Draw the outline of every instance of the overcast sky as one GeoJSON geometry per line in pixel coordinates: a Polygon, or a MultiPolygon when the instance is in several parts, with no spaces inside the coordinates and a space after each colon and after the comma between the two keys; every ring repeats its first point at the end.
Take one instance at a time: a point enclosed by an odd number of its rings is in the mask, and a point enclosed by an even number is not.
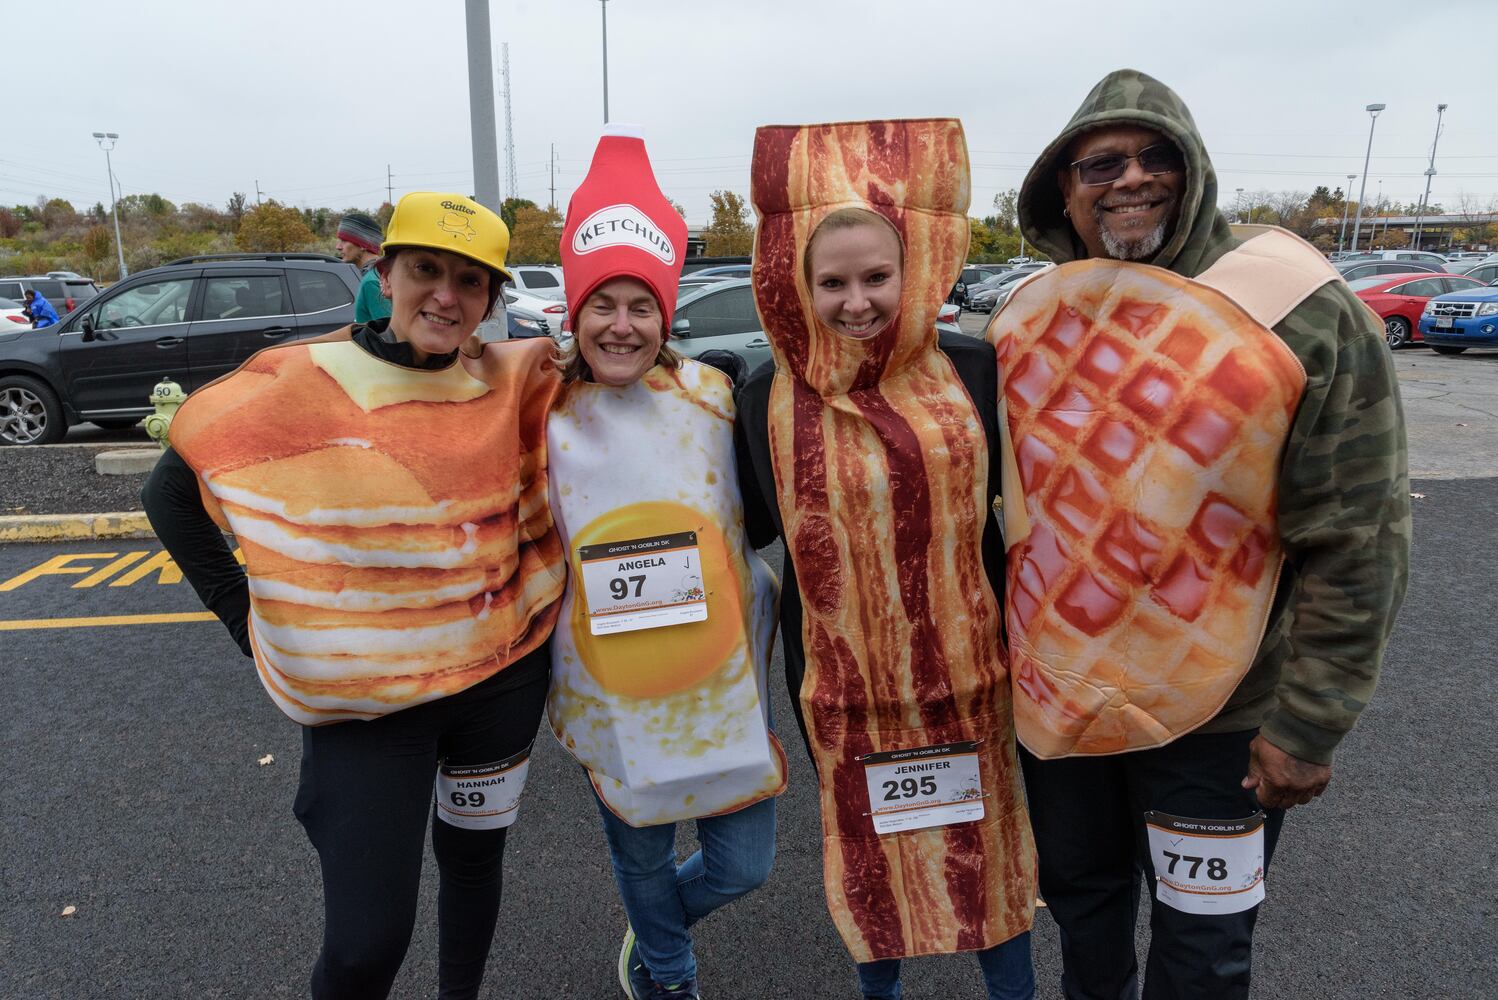
{"type": "MultiPolygon", "coordinates": [[[[1152,74],[1176,89],[1195,113],[1229,207],[1236,190],[1307,190],[1361,175],[1372,101],[1389,105],[1377,121],[1366,199],[1419,200],[1439,103],[1448,103],[1431,201],[1452,207],[1464,191],[1486,202],[1498,195],[1498,124],[1488,67],[1498,35],[1498,4],[1487,0],[1333,3],[1281,0],[1219,5],[1147,0],[992,2],[988,0],[609,0],[609,109],[613,120],[641,124],[661,185],[697,225],[709,219],[708,192],[725,187],[746,196],[754,128],[762,124],[921,116],[956,116],[965,124],[973,170],[972,215],[988,215],[995,192],[1018,185],[1031,162],[1102,74],[1127,65],[1152,74]]],[[[463,0],[333,2],[266,0],[244,3],[3,0],[9,34],[4,64],[13,113],[0,145],[0,204],[30,203],[39,195],[67,197],[78,209],[108,199],[105,161],[90,132],[119,132],[113,166],[126,194],[157,192],[175,202],[224,203],[235,190],[305,206],[376,208],[386,197],[388,163],[396,196],[410,190],[473,191],[463,0]]],[[[604,116],[599,0],[491,0],[501,194],[506,192],[501,44],[508,42],[517,194],[544,205],[549,199],[547,162],[556,144],[556,202],[562,208],[585,172],[604,116]]]]}

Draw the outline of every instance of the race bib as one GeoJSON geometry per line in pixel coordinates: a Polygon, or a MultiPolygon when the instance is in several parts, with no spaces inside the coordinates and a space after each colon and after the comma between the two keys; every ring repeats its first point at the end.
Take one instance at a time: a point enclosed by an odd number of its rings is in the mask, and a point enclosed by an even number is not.
{"type": "Polygon", "coordinates": [[[592,635],[602,635],[702,621],[708,619],[701,560],[695,531],[584,546],[578,549],[592,635]]]}
{"type": "Polygon", "coordinates": [[[857,759],[864,767],[871,809],[869,813],[876,833],[883,834],[968,822],[984,818],[984,807],[976,741],[966,741],[947,744],[868,754],[857,759]]]}
{"type": "Polygon", "coordinates": [[[476,765],[450,765],[444,761],[438,770],[435,793],[438,816],[450,825],[466,829],[489,830],[507,827],[516,820],[519,802],[528,773],[531,747],[497,763],[476,765]]]}
{"type": "Polygon", "coordinates": [[[1151,857],[1157,880],[1157,899],[1181,911],[1196,914],[1231,914],[1249,909],[1264,900],[1264,812],[1236,820],[1207,820],[1183,818],[1156,811],[1146,811],[1145,820],[1151,857]]]}

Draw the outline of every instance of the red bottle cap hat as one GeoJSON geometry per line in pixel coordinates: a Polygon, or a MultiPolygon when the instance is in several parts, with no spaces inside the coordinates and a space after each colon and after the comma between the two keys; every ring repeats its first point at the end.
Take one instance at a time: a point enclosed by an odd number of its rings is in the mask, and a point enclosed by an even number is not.
{"type": "Polygon", "coordinates": [[[569,312],[576,313],[599,283],[619,277],[635,277],[653,291],[663,315],[663,332],[668,337],[686,248],[687,226],[658,186],[640,132],[632,126],[610,124],[598,143],[587,176],[571,197],[561,238],[560,253],[569,312]]]}

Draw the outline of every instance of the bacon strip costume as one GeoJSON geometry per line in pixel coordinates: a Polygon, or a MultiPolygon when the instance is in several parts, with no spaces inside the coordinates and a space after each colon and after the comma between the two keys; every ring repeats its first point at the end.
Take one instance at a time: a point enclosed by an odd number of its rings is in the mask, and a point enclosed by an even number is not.
{"type": "Polygon", "coordinates": [[[991,479],[983,419],[948,356],[938,349],[934,318],[966,255],[969,184],[965,138],[955,119],[760,128],[752,164],[752,199],[760,219],[753,270],[757,304],[777,363],[768,398],[768,448],[789,561],[794,566],[806,668],[799,699],[820,786],[826,894],[833,919],[855,962],[988,948],[1030,929],[1034,895],[1034,850],[1019,785],[998,609],[982,555],[991,479]],[[864,342],[842,337],[817,320],[802,268],[809,238],[827,214],[847,207],[868,208],[892,222],[904,245],[901,308],[883,332],[864,342]],[[977,740],[985,815],[980,821],[877,835],[860,758],[867,753],[977,740]]]}
{"type": "Polygon", "coordinates": [[[374,717],[456,693],[490,677],[542,643],[551,631],[566,576],[561,547],[547,504],[545,416],[559,386],[547,343],[491,344],[478,359],[463,357],[439,371],[405,368],[373,357],[348,340],[346,330],[320,341],[263,350],[230,375],[194,393],[176,414],[170,433],[172,447],[198,474],[204,507],[242,546],[250,593],[250,635],[259,677],[273,700],[292,720],[309,725],[374,717]]]}

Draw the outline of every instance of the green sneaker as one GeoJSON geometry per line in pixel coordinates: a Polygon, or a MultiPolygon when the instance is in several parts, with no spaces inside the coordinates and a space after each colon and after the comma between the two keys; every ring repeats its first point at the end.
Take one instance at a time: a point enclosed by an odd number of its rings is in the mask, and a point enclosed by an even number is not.
{"type": "Polygon", "coordinates": [[[631,926],[627,926],[620,952],[617,967],[619,984],[631,1000],[647,1000],[655,986],[638,952],[636,935],[631,926]]]}

